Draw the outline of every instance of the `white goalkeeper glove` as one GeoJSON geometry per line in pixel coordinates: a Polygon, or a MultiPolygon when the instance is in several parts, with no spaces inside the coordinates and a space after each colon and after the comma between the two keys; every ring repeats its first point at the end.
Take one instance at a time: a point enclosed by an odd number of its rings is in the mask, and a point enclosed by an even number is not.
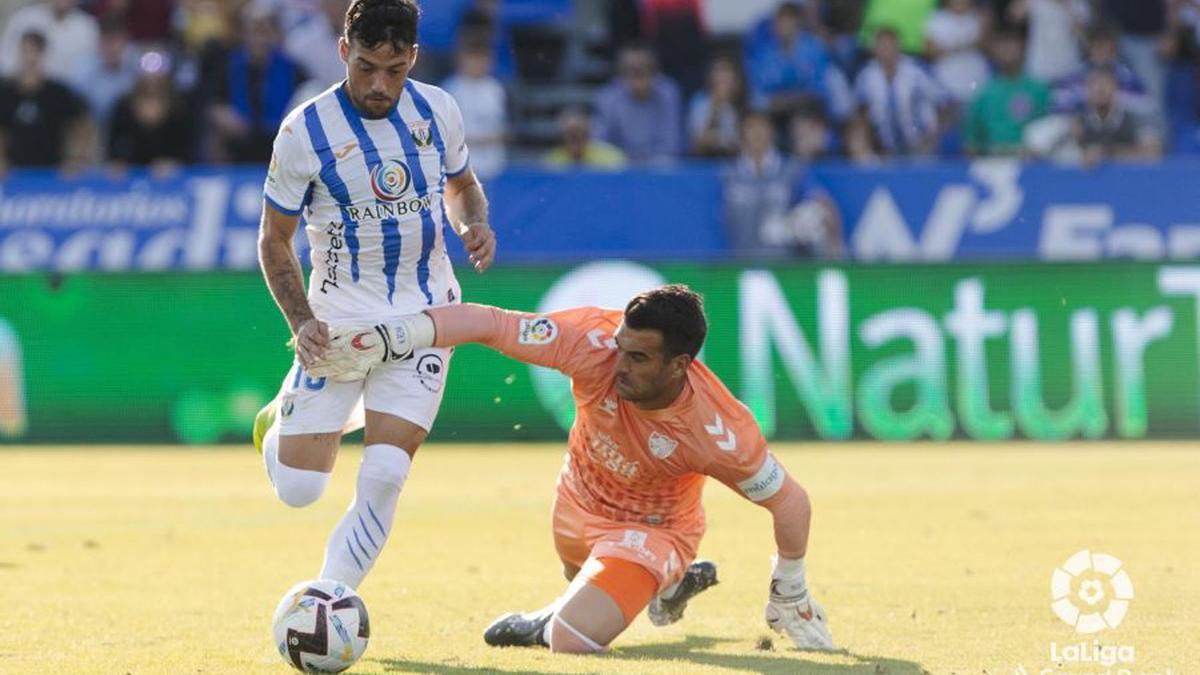
{"type": "Polygon", "coordinates": [[[308,371],[313,377],[327,377],[332,380],[342,382],[363,380],[372,368],[380,365],[410,359],[416,350],[432,346],[434,339],[434,326],[431,318],[423,313],[406,316],[392,322],[376,324],[372,326],[338,326],[330,328],[330,345],[323,356],[308,371]]]}
{"type": "Polygon", "coordinates": [[[765,618],[768,625],[775,632],[787,635],[798,649],[830,651],[836,650],[827,623],[827,616],[824,610],[809,594],[806,585],[803,560],[780,560],[776,561],[770,584],[769,598],[765,611],[765,618]]]}

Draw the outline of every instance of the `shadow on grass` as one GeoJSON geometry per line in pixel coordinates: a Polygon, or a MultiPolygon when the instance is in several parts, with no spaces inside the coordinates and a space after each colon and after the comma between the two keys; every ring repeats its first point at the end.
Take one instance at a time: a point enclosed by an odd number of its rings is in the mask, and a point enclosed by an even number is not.
{"type": "MultiPolygon", "coordinates": [[[[894,658],[860,655],[842,649],[835,654],[852,659],[854,663],[838,664],[816,663],[807,658],[813,653],[785,649],[765,650],[750,654],[728,654],[709,651],[720,645],[744,641],[728,638],[690,635],[678,641],[620,647],[595,658],[595,673],[610,673],[632,670],[638,661],[669,661],[760,673],[784,673],[800,675],[926,675],[926,671],[918,663],[894,658]]],[[[383,667],[384,672],[407,672],[434,675],[468,674],[529,675],[555,675],[561,671],[457,665],[443,662],[426,662],[401,659],[374,659],[375,663],[383,667]]]]}

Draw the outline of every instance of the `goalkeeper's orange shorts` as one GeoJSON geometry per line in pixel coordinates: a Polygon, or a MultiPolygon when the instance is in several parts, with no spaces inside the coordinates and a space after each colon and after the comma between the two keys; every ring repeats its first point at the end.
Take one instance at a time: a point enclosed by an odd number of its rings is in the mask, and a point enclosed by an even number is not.
{"type": "Polygon", "coordinates": [[[704,530],[688,531],[610,520],[590,513],[566,490],[560,489],[556,496],[552,519],[555,547],[562,562],[584,569],[583,574],[615,598],[630,620],[629,610],[635,603],[634,616],[661,590],[679,581],[696,554],[704,530]],[[591,563],[599,560],[619,560],[633,563],[649,574],[643,575],[629,572],[625,566],[612,566],[614,571],[604,572],[605,566],[591,563]]]}

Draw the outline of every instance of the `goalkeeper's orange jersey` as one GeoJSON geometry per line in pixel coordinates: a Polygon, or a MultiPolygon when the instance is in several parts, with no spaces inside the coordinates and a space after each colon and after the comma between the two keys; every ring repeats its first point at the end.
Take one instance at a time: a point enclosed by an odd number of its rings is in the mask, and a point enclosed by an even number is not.
{"type": "Polygon", "coordinates": [[[588,307],[541,315],[497,311],[499,324],[488,345],[518,360],[556,369],[571,377],[577,415],[569,436],[569,451],[558,485],[590,513],[603,519],[665,527],[685,532],[703,532],[705,519],[701,499],[705,476],[713,476],[752,501],[761,502],[775,494],[783,485],[784,471],[768,453],[767,446],[751,413],[701,361],[691,364],[686,387],[669,407],[645,412],[619,397],[615,389],[616,343],[612,335],[624,316],[620,311],[588,307]]]}

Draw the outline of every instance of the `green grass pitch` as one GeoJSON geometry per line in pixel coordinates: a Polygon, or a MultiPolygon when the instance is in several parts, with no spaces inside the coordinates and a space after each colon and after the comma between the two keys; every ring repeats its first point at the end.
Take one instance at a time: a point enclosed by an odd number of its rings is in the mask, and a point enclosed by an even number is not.
{"type": "MultiPolygon", "coordinates": [[[[769,515],[712,482],[706,493],[710,527],[700,554],[719,563],[721,583],[693,602],[680,624],[656,630],[641,616],[606,656],[557,657],[543,651],[487,649],[480,631],[499,612],[541,606],[564,588],[548,529],[553,484],[561,461],[561,445],[430,445],[418,453],[386,552],[360,590],[371,612],[373,639],[353,673],[820,673],[848,674],[973,673],[1105,672],[1101,663],[1050,664],[1050,645],[1131,644],[1137,651],[1130,673],[1200,671],[1200,454],[1190,444],[1080,444],[1076,445],[776,445],[776,453],[812,495],[815,511],[809,559],[810,586],[829,611],[833,635],[844,652],[828,655],[795,652],[777,637],[769,647],[761,617],[772,545],[769,515]],[[1094,635],[1078,635],[1051,612],[1050,576],[1056,567],[1081,548],[1109,553],[1123,560],[1136,592],[1122,625],[1094,635]]],[[[293,510],[275,500],[252,448],[0,448],[0,580],[2,587],[0,673],[106,674],[181,673],[253,674],[290,672],[271,645],[269,622],[274,605],[289,586],[318,572],[325,538],[351,497],[358,450],[345,450],[326,496],[308,509],[293,510]]]]}

